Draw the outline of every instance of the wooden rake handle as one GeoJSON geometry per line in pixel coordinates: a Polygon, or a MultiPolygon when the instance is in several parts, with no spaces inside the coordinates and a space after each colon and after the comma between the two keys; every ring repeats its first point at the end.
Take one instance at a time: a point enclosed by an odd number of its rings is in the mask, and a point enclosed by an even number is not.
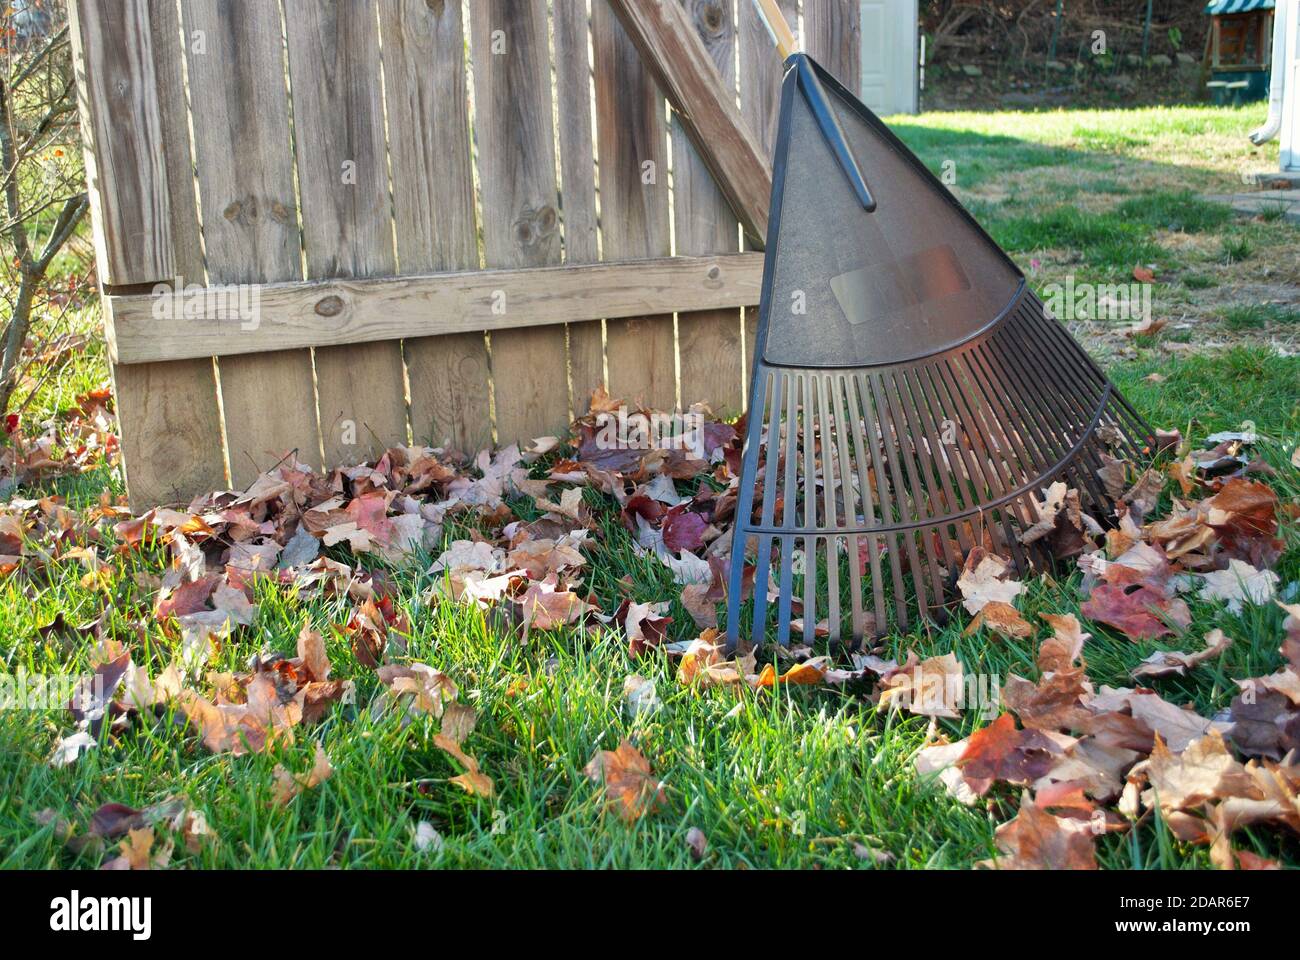
{"type": "Polygon", "coordinates": [[[778,4],[777,0],[754,0],[762,18],[766,24],[774,39],[778,50],[783,61],[791,55],[797,47],[797,42],[783,13],[778,4]]]}

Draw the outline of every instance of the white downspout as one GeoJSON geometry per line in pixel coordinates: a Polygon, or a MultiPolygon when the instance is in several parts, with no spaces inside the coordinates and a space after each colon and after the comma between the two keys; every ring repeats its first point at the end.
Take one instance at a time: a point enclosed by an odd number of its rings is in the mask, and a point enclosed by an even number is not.
{"type": "Polygon", "coordinates": [[[1252,143],[1260,145],[1276,137],[1283,124],[1283,97],[1287,74],[1287,40],[1291,17],[1295,15],[1296,0],[1277,0],[1274,13],[1268,114],[1264,124],[1248,135],[1252,143]]]}

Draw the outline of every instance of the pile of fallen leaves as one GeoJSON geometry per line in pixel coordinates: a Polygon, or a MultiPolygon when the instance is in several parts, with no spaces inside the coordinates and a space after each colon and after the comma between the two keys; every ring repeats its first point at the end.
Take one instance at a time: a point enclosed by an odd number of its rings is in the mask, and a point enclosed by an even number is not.
{"type": "MultiPolygon", "coordinates": [[[[1009,676],[1000,692],[1001,715],[966,739],[951,743],[936,731],[914,760],[919,773],[936,777],[959,801],[975,806],[998,781],[1023,789],[1017,816],[996,830],[1000,856],[984,865],[1023,868],[1096,868],[1095,840],[1106,833],[1126,831],[1156,814],[1181,842],[1209,845],[1212,862],[1221,868],[1271,868],[1279,865],[1232,845],[1233,832],[1248,825],[1272,825],[1300,832],[1300,607],[1277,599],[1279,577],[1271,569],[1283,550],[1277,515],[1296,516],[1296,504],[1280,504],[1272,488],[1249,475],[1273,472],[1267,465],[1242,453],[1252,438],[1233,433],[1209,438],[1211,450],[1181,450],[1167,471],[1179,486],[1168,517],[1145,521],[1165,483],[1153,470],[1144,476],[1145,502],[1129,493],[1117,503],[1118,525],[1075,559],[1083,575],[1081,614],[1135,642],[1184,634],[1192,618],[1183,593],[1225,603],[1230,611],[1274,602],[1286,612],[1278,648],[1286,665],[1272,675],[1237,679],[1240,691],[1228,708],[1210,717],[1169,702],[1148,686],[1096,689],[1086,673],[1087,634],[1074,615],[1042,615],[1053,635],[1037,646],[1037,679],[1009,676]]],[[[907,707],[930,716],[954,716],[962,686],[961,666],[950,656],[899,669],[887,664],[884,682],[903,673],[907,707]],[[926,688],[928,708],[913,705],[919,688],[926,688]]],[[[1156,651],[1131,672],[1135,681],[1185,674],[1226,651],[1234,638],[1214,628],[1195,652],[1156,651]]],[[[976,594],[958,582],[979,625],[1018,639],[1038,632],[1011,604],[1019,589],[998,600],[976,594]]],[[[1000,562],[993,577],[971,578],[970,583],[1010,582],[1000,562]]]]}
{"type": "Polygon", "coordinates": [[[3,417],[3,432],[0,436],[0,496],[8,495],[17,487],[81,473],[103,466],[113,466],[118,462],[120,453],[111,387],[105,384],[78,397],[71,406],[49,419],[39,423],[29,422],[21,411],[9,413],[3,417]]]}
{"type": "MultiPolygon", "coordinates": [[[[1095,839],[1159,814],[1181,840],[1210,844],[1215,864],[1257,866],[1259,859],[1230,845],[1236,828],[1265,822],[1300,831],[1300,676],[1300,609],[1289,605],[1282,650],[1287,666],[1269,677],[1241,678],[1242,692],[1222,714],[1204,718],[1142,686],[1095,689],[1086,672],[1088,634],[1073,615],[1043,616],[1053,635],[1038,644],[1037,678],[1008,677],[999,697],[1005,711],[964,741],[948,742],[936,721],[962,717],[963,666],[954,654],[886,661],[883,649],[822,653],[796,645],[760,667],[752,648],[728,655],[716,625],[726,586],[744,427],[707,419],[699,446],[652,444],[611,448],[600,440],[599,418],[621,406],[600,392],[568,438],[545,438],[468,458],[438,447],[393,447],[376,462],[320,474],[289,459],[258,478],[248,489],[201,496],[184,509],[157,508],[137,517],[106,499],[93,509],[73,512],[56,499],[16,500],[0,507],[0,576],[38,578],[51,563],[75,559],[92,586],[107,576],[110,555],[163,551],[164,575],[136,574],[136,585],[153,597],[149,617],[173,640],[174,658],[152,674],[117,631],[56,621],[42,631],[92,648],[94,668],[69,705],[70,728],[50,762],[62,766],[142,723],[178,722],[209,751],[239,755],[289,742],[341,703],[355,704],[358,678],[335,678],[321,634],[304,623],[294,658],[267,650],[236,673],[213,670],[217,654],[254,623],[261,582],[339,601],[349,614],[331,628],[347,640],[361,669],[374,672],[379,692],[365,708],[437,724],[433,742],[465,771],[451,781],[471,794],[491,796],[494,783],[464,746],[478,719],[451,677],[406,655],[410,614],[400,609],[388,569],[430,557],[434,585],[420,601],[421,611],[444,602],[481,607],[504,639],[570,625],[620,633],[632,658],[655,651],[673,658],[681,684],[762,689],[784,684],[864,687],[879,706],[931,717],[931,735],[915,764],[963,803],[976,804],[1001,781],[1024,790],[1018,815],[998,829],[999,866],[1094,866],[1095,839]],[[662,565],[694,623],[673,642],[668,602],[602,601],[586,582],[592,546],[602,538],[594,504],[614,511],[641,555],[662,565]]],[[[1116,502],[1109,529],[1078,517],[1078,494],[1058,482],[1042,491],[1041,523],[1022,532],[1023,543],[1040,539],[1083,571],[1083,616],[1135,641],[1181,634],[1191,621],[1184,593],[1238,608],[1274,602],[1278,593],[1279,515],[1296,516],[1257,475],[1269,470],[1247,453],[1251,438],[1227,434],[1199,452],[1184,443],[1166,471],[1110,461],[1098,474],[1116,502]],[[1175,485],[1172,509],[1157,520],[1155,506],[1170,483],[1175,485]]],[[[1040,631],[1015,606],[1025,589],[1008,560],[976,547],[966,557],[951,602],[974,616],[967,633],[984,629],[1026,644],[1040,631]]],[[[650,814],[664,802],[663,790],[637,746],[624,740],[615,751],[598,751],[586,769],[626,820],[650,814]]],[[[104,840],[125,836],[115,865],[157,865],[152,830],[163,821],[195,843],[189,812],[169,807],[159,815],[132,810],[96,832],[104,840]]],[[[1157,652],[1133,673],[1135,680],[1185,673],[1220,654],[1233,639],[1215,630],[1198,652],[1157,652]]],[[[330,760],[319,749],[311,770],[276,772],[276,798],[285,803],[332,775],[330,760]]],[[[634,717],[658,708],[654,682],[633,673],[624,684],[626,707],[634,717]]],[[[440,843],[430,824],[416,843],[440,843]]]]}

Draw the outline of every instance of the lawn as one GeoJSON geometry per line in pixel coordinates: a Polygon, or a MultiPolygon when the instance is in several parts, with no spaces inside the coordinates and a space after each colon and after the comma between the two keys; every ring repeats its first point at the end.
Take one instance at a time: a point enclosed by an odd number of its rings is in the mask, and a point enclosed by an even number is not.
{"type": "MultiPolygon", "coordinates": [[[[535,500],[541,489],[526,482],[498,508],[442,516],[441,540],[392,558],[350,549],[347,536],[323,553],[361,576],[251,578],[255,610],[221,639],[187,685],[208,701],[271,654],[295,658],[302,630],[321,639],[337,688],[321,717],[251,753],[201,740],[175,697],[100,729],[96,747],[57,767],[50,758],[76,727],[68,710],[0,710],[0,866],[94,868],[118,855],[122,829],[92,829],[130,814],[106,803],[153,810],[129,823],[156,831],[143,860],[167,847],[171,867],[971,867],[998,854],[994,830],[1017,815],[1022,787],[1002,781],[968,806],[916,769],[917,753],[940,738],[958,742],[991,722],[978,709],[938,720],[875,704],[871,677],[839,686],[682,683],[682,661],[667,650],[701,635],[670,568],[638,548],[615,500],[592,484],[562,512],[535,500]],[[446,598],[447,576],[428,569],[449,543],[499,532],[507,520],[546,525],[569,515],[590,523],[579,591],[596,609],[572,626],[520,628],[517,603],[487,608],[446,598]],[[620,759],[606,758],[606,791],[584,772],[595,755],[633,743],[663,787],[656,804],[636,795],[630,823],[606,800],[620,759]],[[663,643],[632,653],[626,626],[605,621],[625,602],[666,605],[663,643]],[[403,675],[409,689],[367,663],[384,633],[392,662],[433,666],[456,686],[426,687],[429,674],[403,675]],[[454,751],[440,740],[469,709],[477,720],[454,751]],[[631,675],[654,683],[653,699],[626,695],[631,675]],[[310,776],[320,750],[333,768],[327,779],[310,776]],[[368,592],[390,601],[366,607],[368,592]]],[[[1293,603],[1300,573],[1299,474],[1291,462],[1300,424],[1298,228],[1279,216],[1247,220],[1199,197],[1233,190],[1241,167],[1268,169],[1277,150],[1248,151],[1243,134],[1261,121],[1261,110],[1172,109],[939,115],[898,119],[895,129],[940,176],[952,160],[957,193],[1039,286],[1066,278],[1129,283],[1137,266],[1155,273],[1154,315],[1165,327],[1135,334],[1095,321],[1070,323],[1145,417],[1193,442],[1249,424],[1269,484],[1283,503],[1278,591],[1293,603]]],[[[180,576],[161,537],[143,536],[112,503],[123,487],[92,396],[107,377],[102,343],[96,339],[35,365],[18,435],[53,437],[44,478],[7,484],[8,515],[41,519],[17,566],[0,580],[0,651],[7,671],[82,677],[122,650],[152,683],[193,646],[159,601],[180,576]],[[61,495],[68,508],[25,501],[61,495]]],[[[1129,672],[1158,650],[1198,650],[1215,627],[1234,640],[1226,652],[1179,675],[1144,681],[1167,700],[1210,718],[1230,706],[1240,679],[1278,671],[1285,613],[1270,602],[1232,610],[1190,594],[1191,624],[1157,640],[1134,641],[1110,626],[1083,618],[1087,674],[1096,688],[1137,686],[1129,672]]],[[[1038,677],[1038,643],[1051,634],[1038,614],[1080,614],[1082,574],[1068,562],[1052,577],[1029,580],[1016,603],[1036,634],[1020,641],[969,627],[968,615],[879,639],[880,659],[955,655],[969,675],[1038,677]]],[[[1100,867],[1210,867],[1210,847],[1172,828],[1158,810],[1095,839],[1100,867]]],[[[1235,849],[1293,866],[1300,863],[1300,836],[1268,821],[1235,832],[1235,849]]],[[[568,451],[559,448],[532,462],[529,479],[544,478],[568,451]]],[[[98,318],[88,307],[70,335],[95,332],[98,318]]],[[[710,478],[679,480],[676,494],[693,496],[710,478]]],[[[1169,479],[1156,516],[1165,516],[1178,487],[1169,479]]],[[[557,482],[545,494],[554,502],[571,483],[557,482]]],[[[193,523],[184,533],[201,545],[205,534],[193,523]]]]}

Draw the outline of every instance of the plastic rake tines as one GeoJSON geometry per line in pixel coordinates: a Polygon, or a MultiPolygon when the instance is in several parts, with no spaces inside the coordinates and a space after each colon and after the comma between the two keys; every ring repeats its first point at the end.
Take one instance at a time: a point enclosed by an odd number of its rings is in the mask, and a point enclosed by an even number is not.
{"type": "Polygon", "coordinates": [[[774,187],[728,594],[728,640],[789,642],[793,631],[808,643],[821,636],[852,641],[908,625],[910,613],[942,620],[964,559],[978,546],[1013,560],[1021,572],[1050,561],[1040,542],[1022,543],[1021,536],[1040,519],[1037,504],[1057,478],[1078,491],[1082,511],[1104,521],[1114,510],[1098,472],[1113,458],[1138,461],[1152,442],[1151,431],[1059,322],[1048,315],[1016,267],[949,194],[868,110],[803,54],[788,60],[774,167],[774,187]],[[743,609],[742,585],[753,567],[752,609],[743,609]]]}

